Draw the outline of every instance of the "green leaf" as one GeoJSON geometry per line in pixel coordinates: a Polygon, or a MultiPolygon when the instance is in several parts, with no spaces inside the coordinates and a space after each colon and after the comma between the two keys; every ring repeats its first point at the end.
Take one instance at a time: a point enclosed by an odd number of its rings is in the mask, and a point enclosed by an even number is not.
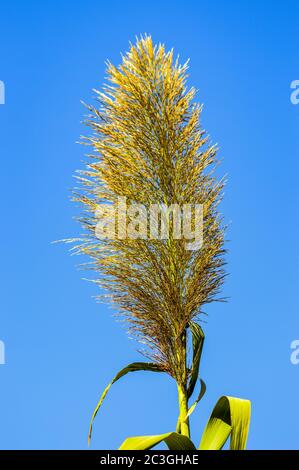
{"type": "Polygon", "coordinates": [[[188,398],[190,398],[193,392],[198,378],[199,372],[200,361],[205,337],[202,328],[198,324],[194,322],[190,322],[190,328],[192,335],[192,342],[193,356],[191,372],[190,380],[188,385],[187,394],[188,398]]]}
{"type": "Polygon", "coordinates": [[[148,436],[144,436],[130,437],[125,440],[120,447],[119,450],[149,450],[163,441],[164,441],[170,450],[196,450],[196,448],[192,442],[188,437],[182,435],[175,432],[171,432],[165,434],[148,436]]]}
{"type": "Polygon", "coordinates": [[[88,443],[89,445],[92,433],[93,422],[111,386],[122,377],[130,372],[141,371],[164,372],[158,365],[153,363],[136,362],[130,364],[124,368],[120,371],[118,373],[108,385],[103,392],[97,405],[93,413],[91,418],[88,439],[88,443]]]}
{"type": "Polygon", "coordinates": [[[196,400],[193,404],[189,409],[187,414],[187,418],[192,414],[195,408],[199,402],[203,397],[206,391],[206,386],[205,382],[201,379],[200,380],[201,386],[199,395],[198,396],[196,400]]]}
{"type": "Polygon", "coordinates": [[[245,450],[249,430],[251,410],[251,405],[250,401],[233,397],[223,396],[218,401],[212,412],[203,434],[199,448],[201,450],[220,450],[224,445],[230,436],[230,450],[245,450]]]}

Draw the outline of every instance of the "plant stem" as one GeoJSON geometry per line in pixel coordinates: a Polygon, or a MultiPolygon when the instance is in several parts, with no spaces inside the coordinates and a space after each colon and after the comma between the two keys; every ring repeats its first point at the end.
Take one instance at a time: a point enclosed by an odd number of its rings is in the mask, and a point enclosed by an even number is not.
{"type": "Polygon", "coordinates": [[[187,416],[188,410],[188,400],[186,391],[184,387],[179,384],[178,385],[178,390],[179,412],[180,410],[178,425],[180,433],[185,436],[190,437],[189,420],[187,416]]]}
{"type": "Polygon", "coordinates": [[[177,382],[178,391],[179,411],[179,416],[176,431],[181,434],[190,438],[189,418],[187,417],[188,409],[187,383],[188,378],[187,377],[187,332],[185,328],[180,338],[181,342],[181,358],[180,362],[182,375],[181,376],[181,381],[177,382]]]}

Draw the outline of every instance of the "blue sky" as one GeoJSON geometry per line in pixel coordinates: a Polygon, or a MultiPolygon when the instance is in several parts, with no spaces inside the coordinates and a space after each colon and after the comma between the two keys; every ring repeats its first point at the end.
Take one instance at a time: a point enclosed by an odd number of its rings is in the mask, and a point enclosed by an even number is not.
{"type": "MultiPolygon", "coordinates": [[[[93,102],[92,88],[101,86],[105,73],[105,59],[119,64],[120,54],[137,35],[146,32],[180,54],[182,61],[190,57],[190,83],[198,89],[198,100],[204,104],[203,125],[220,147],[221,171],[228,174],[229,180],[222,208],[229,227],[228,279],[222,292],[231,299],[226,303],[207,306],[206,341],[201,373],[207,384],[207,393],[192,417],[193,437],[196,443],[217,398],[224,394],[250,398],[253,404],[252,421],[248,449],[299,449],[299,367],[290,363],[290,343],[299,337],[298,302],[298,139],[299,107],[290,103],[290,83],[299,77],[298,1],[156,1],[149,2],[43,1],[5,1],[0,6],[0,78],[6,86],[6,103],[0,107],[1,197],[2,202],[0,339],[6,344],[6,364],[0,366],[0,449],[86,449],[89,417],[102,390],[117,371],[128,363],[140,359],[134,342],[129,340],[121,326],[114,321],[111,309],[94,301],[96,287],[80,279],[86,275],[75,268],[80,259],[68,256],[65,245],[52,245],[51,241],[78,234],[80,229],[72,218],[79,211],[69,202],[69,190],[74,184],[73,171],[83,167],[84,147],[74,144],[85,130],[81,122],[85,111],[79,101],[93,102]]],[[[115,448],[129,435],[159,433],[173,430],[177,419],[176,384],[166,376],[147,373],[129,375],[113,387],[95,423],[92,448],[115,448]]]]}

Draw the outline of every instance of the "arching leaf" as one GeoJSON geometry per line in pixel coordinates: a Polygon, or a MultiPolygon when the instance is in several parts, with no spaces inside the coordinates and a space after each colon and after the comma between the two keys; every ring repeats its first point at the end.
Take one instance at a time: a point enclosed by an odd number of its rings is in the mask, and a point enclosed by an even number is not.
{"type": "Polygon", "coordinates": [[[220,450],[224,445],[230,436],[230,450],[245,450],[249,430],[251,410],[251,405],[250,401],[233,397],[223,396],[218,401],[210,417],[203,434],[199,448],[201,450],[220,450]]]}
{"type": "Polygon", "coordinates": [[[199,402],[203,397],[206,391],[206,386],[205,382],[201,379],[200,380],[201,386],[199,395],[198,396],[196,400],[189,409],[187,415],[188,418],[193,412],[199,402]]]}
{"type": "Polygon", "coordinates": [[[191,374],[189,383],[187,391],[188,398],[190,398],[193,392],[198,378],[200,362],[204,341],[205,337],[202,328],[198,324],[194,322],[190,322],[190,328],[192,335],[192,340],[193,358],[192,363],[191,374]]]}
{"type": "Polygon", "coordinates": [[[130,372],[141,371],[164,372],[158,365],[153,363],[135,362],[130,364],[124,368],[120,371],[118,373],[108,385],[103,392],[97,405],[92,415],[89,431],[88,440],[89,445],[92,433],[93,422],[111,386],[122,377],[130,372]]]}
{"type": "Polygon", "coordinates": [[[170,450],[196,450],[196,448],[192,442],[188,437],[182,435],[175,432],[166,433],[166,434],[147,436],[140,436],[127,438],[120,447],[119,450],[149,450],[163,441],[164,441],[170,450]]]}

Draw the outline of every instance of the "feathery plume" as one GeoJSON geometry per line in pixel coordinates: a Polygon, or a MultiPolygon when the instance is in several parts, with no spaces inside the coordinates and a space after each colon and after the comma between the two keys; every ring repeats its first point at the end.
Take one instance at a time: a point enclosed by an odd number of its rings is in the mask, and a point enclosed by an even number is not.
{"type": "MultiPolygon", "coordinates": [[[[102,92],[96,91],[98,106],[88,106],[90,113],[87,123],[94,132],[84,140],[94,151],[85,170],[79,173],[80,188],[74,195],[74,199],[82,203],[85,210],[80,220],[87,234],[76,248],[78,252],[92,258],[91,267],[98,275],[96,281],[100,287],[108,291],[108,296],[120,315],[127,320],[129,332],[141,342],[144,348],[142,352],[163,370],[169,373],[180,385],[186,385],[190,371],[186,362],[186,332],[191,321],[199,317],[205,304],[215,300],[224,278],[224,233],[222,221],[217,209],[222,193],[224,180],[217,181],[214,175],[217,148],[210,144],[208,137],[200,125],[201,107],[194,103],[195,90],[186,88],[187,64],[181,65],[173,56],[173,51],[166,52],[163,45],[154,46],[150,36],[140,37],[123,58],[118,68],[108,63],[108,82],[102,92]],[[141,204],[147,208],[156,204],[167,206],[203,205],[203,244],[199,250],[186,250],[186,238],[176,239],[173,233],[175,215],[169,214],[169,237],[160,239],[150,237],[147,229],[147,237],[126,237],[126,224],[118,214],[114,221],[120,235],[113,238],[99,239],[97,235],[97,210],[103,205],[116,205],[120,198],[125,198],[126,204],[141,204]]],[[[148,222],[150,212],[139,214],[139,225],[148,222]]],[[[155,216],[156,227],[161,228],[162,220],[155,216]]],[[[132,215],[127,218],[132,225],[135,219],[132,215]]]]}

